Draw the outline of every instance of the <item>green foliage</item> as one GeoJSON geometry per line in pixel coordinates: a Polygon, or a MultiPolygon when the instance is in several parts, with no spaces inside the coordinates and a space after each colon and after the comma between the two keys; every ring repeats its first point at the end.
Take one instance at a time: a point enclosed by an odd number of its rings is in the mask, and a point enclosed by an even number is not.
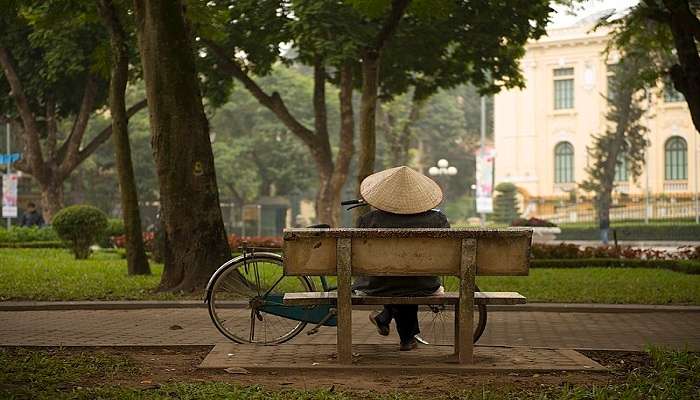
{"type": "MultiPolygon", "coordinates": [[[[674,241],[695,241],[700,235],[700,225],[696,224],[652,224],[634,223],[620,224],[614,222],[610,229],[615,229],[618,240],[632,240],[636,241],[645,240],[674,241]]],[[[599,231],[597,227],[591,225],[585,226],[577,226],[565,225],[560,227],[563,232],[556,237],[560,240],[599,240],[599,231]]],[[[612,240],[613,235],[611,231],[610,238],[612,240]]]]}
{"type": "Polygon", "coordinates": [[[60,240],[55,240],[51,241],[41,241],[19,242],[0,242],[0,248],[30,248],[34,249],[55,248],[65,248],[67,247],[66,243],[60,240]]]}
{"type": "Polygon", "coordinates": [[[464,222],[469,218],[475,216],[476,212],[475,205],[475,198],[469,194],[465,194],[457,200],[445,203],[444,212],[451,224],[464,222]]]}
{"type": "Polygon", "coordinates": [[[520,216],[516,195],[517,189],[514,184],[507,182],[502,182],[495,186],[495,191],[500,192],[494,199],[494,211],[491,218],[496,222],[499,223],[509,224],[520,216]]]}
{"type": "MultiPolygon", "coordinates": [[[[277,195],[288,195],[294,193],[303,193],[311,190],[315,176],[315,169],[308,155],[308,151],[272,114],[268,109],[261,105],[248,93],[241,90],[225,104],[215,112],[211,120],[212,131],[217,135],[213,145],[219,187],[223,197],[230,197],[240,204],[255,201],[259,196],[269,195],[271,185],[275,187],[277,195]]],[[[262,78],[259,83],[267,90],[279,92],[289,103],[289,107],[300,120],[313,124],[313,115],[307,105],[312,92],[312,78],[297,69],[279,66],[272,75],[262,78]]],[[[337,120],[335,111],[338,107],[331,107],[329,114],[332,123],[337,120]]],[[[336,105],[338,101],[330,101],[330,105],[336,105]]],[[[338,125],[331,123],[331,129],[338,125]]]]}
{"type": "Polygon", "coordinates": [[[44,227],[38,227],[35,226],[31,227],[11,227],[10,229],[0,228],[0,243],[17,243],[24,242],[47,241],[58,241],[59,238],[54,229],[50,226],[44,227]]]}
{"type": "MultiPolygon", "coordinates": [[[[39,113],[43,113],[49,100],[55,102],[57,114],[62,119],[76,114],[80,107],[84,88],[87,76],[101,70],[103,79],[107,77],[105,67],[99,67],[105,60],[99,57],[105,53],[99,49],[105,46],[106,35],[99,21],[87,17],[86,13],[91,13],[92,3],[64,0],[18,2],[0,14],[0,44],[11,52],[21,82],[32,109],[39,113]]],[[[0,114],[16,117],[17,113],[13,99],[9,96],[1,96],[0,101],[0,114]]],[[[98,86],[98,95],[92,110],[100,109],[106,100],[106,81],[102,80],[98,86]]],[[[3,78],[0,82],[0,93],[10,92],[7,80],[3,78]]]]}
{"type": "Polygon", "coordinates": [[[125,228],[123,219],[119,218],[112,218],[107,220],[107,227],[103,233],[100,237],[98,242],[99,246],[105,248],[112,247],[111,237],[125,235],[125,228]]]}
{"type": "Polygon", "coordinates": [[[618,50],[625,54],[644,57],[646,62],[638,65],[633,74],[629,78],[634,86],[641,87],[641,86],[656,87],[660,81],[668,78],[668,73],[672,65],[678,63],[678,59],[673,50],[674,46],[673,38],[670,27],[666,24],[657,21],[652,17],[656,11],[651,9],[646,1],[641,1],[621,17],[599,22],[599,26],[611,28],[611,37],[606,50],[608,54],[618,50]]]}
{"type": "Polygon", "coordinates": [[[54,228],[61,239],[70,243],[72,251],[74,252],[76,259],[86,259],[89,255],[91,245],[95,243],[104,233],[108,226],[108,222],[104,213],[100,210],[92,206],[82,205],[74,205],[63,209],[54,216],[52,223],[54,228]]]}

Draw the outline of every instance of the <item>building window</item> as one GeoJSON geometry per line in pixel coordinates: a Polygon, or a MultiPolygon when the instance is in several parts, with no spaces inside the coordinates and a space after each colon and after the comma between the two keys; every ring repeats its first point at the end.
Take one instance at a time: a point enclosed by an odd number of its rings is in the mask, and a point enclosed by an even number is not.
{"type": "Polygon", "coordinates": [[[665,180],[687,180],[687,143],[682,137],[674,136],[667,140],[665,147],[665,180]]]}
{"type": "Polygon", "coordinates": [[[574,147],[568,142],[561,142],[556,145],[554,150],[555,156],[555,183],[570,183],[574,182],[574,147]]]}
{"type": "Polygon", "coordinates": [[[628,171],[627,158],[624,153],[619,153],[617,159],[615,170],[615,181],[620,182],[628,182],[628,171]]]}
{"type": "Polygon", "coordinates": [[[554,69],[554,110],[565,109],[570,109],[574,108],[574,68],[562,68],[554,69]]]}
{"type": "Polygon", "coordinates": [[[670,103],[677,102],[681,102],[685,100],[683,94],[676,90],[671,80],[667,78],[664,82],[664,90],[663,92],[664,102],[670,103]]]}

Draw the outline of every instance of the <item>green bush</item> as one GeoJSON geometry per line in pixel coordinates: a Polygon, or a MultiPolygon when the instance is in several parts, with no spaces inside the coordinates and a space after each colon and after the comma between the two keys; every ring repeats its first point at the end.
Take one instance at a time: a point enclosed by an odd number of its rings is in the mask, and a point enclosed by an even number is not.
{"type": "Polygon", "coordinates": [[[508,182],[504,182],[496,185],[495,190],[500,193],[494,198],[494,211],[492,217],[496,223],[510,224],[515,220],[519,218],[520,214],[518,207],[516,196],[517,189],[514,184],[508,182]]]}
{"type": "Polygon", "coordinates": [[[99,246],[104,248],[113,247],[113,242],[112,244],[111,238],[117,236],[121,236],[125,234],[125,228],[124,224],[123,219],[117,218],[108,219],[108,225],[103,234],[98,242],[99,246]]]}
{"type": "MultiPolygon", "coordinates": [[[[700,224],[623,224],[616,226],[615,222],[611,228],[616,231],[617,240],[637,241],[642,240],[677,241],[696,241],[700,236],[700,224]]],[[[589,226],[575,225],[560,225],[562,233],[556,236],[558,240],[599,240],[600,234],[598,227],[590,225],[589,226]]],[[[614,239],[612,231],[610,233],[610,240],[614,239]]]]}
{"type": "Polygon", "coordinates": [[[653,268],[664,269],[693,275],[700,274],[700,262],[688,260],[650,260],[628,259],[602,258],[583,258],[579,259],[537,259],[531,260],[530,268],[598,268],[602,267],[609,268],[653,268]]]}
{"type": "Polygon", "coordinates": [[[104,233],[108,225],[107,216],[100,210],[92,206],[82,205],[75,205],[63,209],[55,215],[52,222],[54,228],[61,239],[68,242],[77,259],[86,259],[89,254],[91,245],[95,243],[104,233]]]}
{"type": "Polygon", "coordinates": [[[56,241],[60,240],[54,229],[50,227],[12,227],[9,229],[0,229],[0,243],[17,243],[24,242],[47,241],[56,241]]]}

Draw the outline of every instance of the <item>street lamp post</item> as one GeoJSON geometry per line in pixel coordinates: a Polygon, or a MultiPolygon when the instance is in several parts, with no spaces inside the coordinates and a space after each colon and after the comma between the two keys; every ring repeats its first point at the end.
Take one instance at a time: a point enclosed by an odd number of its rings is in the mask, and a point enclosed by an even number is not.
{"type": "MultiPolygon", "coordinates": [[[[436,177],[443,176],[455,176],[458,172],[457,168],[453,166],[449,166],[449,162],[445,159],[439,159],[436,166],[431,166],[428,170],[429,175],[436,177]]],[[[446,186],[443,182],[442,186],[446,186]]]]}

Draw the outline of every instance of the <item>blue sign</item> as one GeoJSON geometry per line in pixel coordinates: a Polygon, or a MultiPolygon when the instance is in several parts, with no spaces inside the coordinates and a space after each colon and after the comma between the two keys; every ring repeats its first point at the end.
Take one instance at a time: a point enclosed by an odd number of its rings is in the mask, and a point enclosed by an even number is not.
{"type": "Polygon", "coordinates": [[[9,154],[0,154],[0,164],[10,164],[15,162],[21,159],[21,154],[19,153],[13,153],[9,154]]]}

